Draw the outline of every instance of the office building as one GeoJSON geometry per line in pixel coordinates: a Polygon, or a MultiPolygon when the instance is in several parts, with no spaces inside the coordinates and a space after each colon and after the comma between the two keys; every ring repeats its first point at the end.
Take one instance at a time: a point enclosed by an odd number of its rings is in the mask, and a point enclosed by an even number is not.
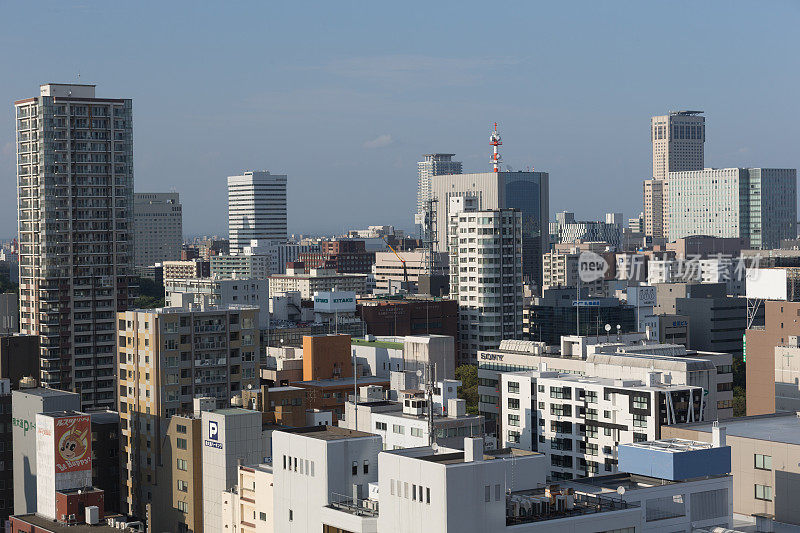
{"type": "MultiPolygon", "coordinates": [[[[359,299],[361,318],[365,322],[367,333],[376,336],[402,336],[424,334],[436,334],[458,338],[458,302],[439,298],[417,296],[407,297],[400,299],[393,299],[375,298],[359,299]]],[[[456,343],[456,359],[459,360],[459,355],[458,343],[456,343]]]]}
{"type": "Polygon", "coordinates": [[[615,213],[606,213],[606,221],[576,221],[574,213],[565,211],[556,214],[556,221],[549,224],[549,230],[552,242],[557,243],[604,242],[611,247],[616,248],[620,247],[622,231],[621,214],[615,213]]]}
{"type": "Polygon", "coordinates": [[[668,178],[669,186],[669,212],[670,224],[668,234],[670,240],[695,235],[708,235],[718,237],[747,239],[753,249],[766,249],[779,248],[782,239],[796,238],[797,206],[797,178],[795,169],[745,168],[725,168],[675,172],[671,172],[668,178]]]}
{"type": "Polygon", "coordinates": [[[237,176],[227,177],[228,191],[228,236],[230,253],[242,253],[253,239],[283,243],[287,242],[287,175],[274,175],[265,171],[249,171],[237,176]]]}
{"type": "Polygon", "coordinates": [[[643,227],[645,235],[653,238],[662,239],[667,237],[668,211],[666,211],[665,204],[668,185],[666,180],[658,179],[649,179],[643,181],[644,210],[643,227]]]}
{"type": "Polygon", "coordinates": [[[651,124],[652,160],[653,164],[652,177],[657,180],[666,180],[671,172],[691,171],[704,169],[705,117],[701,116],[702,111],[673,111],[667,115],[651,117],[651,124]]]}
{"type": "Polygon", "coordinates": [[[203,529],[205,533],[222,532],[222,492],[234,485],[238,477],[238,465],[243,464],[259,464],[266,460],[266,445],[262,431],[262,417],[259,411],[236,408],[228,408],[202,412],[202,455],[203,473],[202,477],[203,511],[203,529]]]}
{"type": "Polygon", "coordinates": [[[210,260],[210,273],[212,277],[223,279],[259,279],[263,280],[269,277],[271,273],[271,257],[268,255],[260,255],[243,253],[235,255],[222,255],[212,256],[210,260]]]}
{"type": "MultiPolygon", "coordinates": [[[[376,284],[376,289],[392,294],[397,293],[401,289],[408,289],[406,282],[411,286],[409,292],[418,292],[420,276],[429,273],[428,254],[422,249],[411,251],[401,251],[397,253],[390,251],[375,253],[374,271],[376,284]]],[[[446,272],[448,267],[448,253],[433,252],[434,273],[439,272],[446,272]]]]}
{"type": "Polygon", "coordinates": [[[45,84],[40,87],[40,95],[15,102],[17,132],[20,268],[20,329],[22,333],[41,336],[42,382],[48,386],[80,392],[82,406],[114,407],[115,402],[114,363],[116,312],[125,310],[130,304],[129,278],[133,273],[133,190],[132,103],[130,99],[95,98],[95,85],[45,84]]]}
{"type": "Polygon", "coordinates": [[[271,260],[271,274],[273,275],[286,273],[287,264],[299,262],[301,254],[306,253],[314,253],[319,251],[319,244],[303,243],[290,243],[281,244],[269,243],[268,249],[271,260]]]}
{"type": "Polygon", "coordinates": [[[598,335],[603,333],[606,324],[611,325],[615,333],[620,325],[620,331],[625,333],[637,330],[636,308],[623,302],[616,298],[602,297],[589,297],[589,290],[581,285],[580,298],[576,298],[578,291],[574,288],[553,288],[544,290],[542,297],[534,298],[532,304],[523,308],[523,319],[524,335],[527,340],[540,341],[550,345],[558,344],[562,335],[574,335],[579,327],[579,335],[598,335]]]}
{"type": "MultiPolygon", "coordinates": [[[[543,254],[543,278],[542,289],[546,290],[552,288],[564,288],[569,287],[576,288],[579,284],[581,289],[586,291],[589,296],[603,296],[605,276],[592,281],[584,281],[580,279],[579,267],[581,252],[575,249],[570,251],[551,251],[543,254]]],[[[609,253],[606,257],[609,264],[614,264],[614,255],[609,253]]]]}
{"type": "Polygon", "coordinates": [[[517,209],[522,216],[523,279],[539,288],[541,281],[541,256],[549,247],[549,174],[545,172],[486,172],[482,173],[438,176],[433,177],[433,197],[438,200],[436,209],[437,251],[447,252],[449,247],[450,199],[456,197],[474,198],[477,203],[476,209],[480,211],[503,209],[517,209]]]}
{"type": "Polygon", "coordinates": [[[37,512],[37,414],[69,410],[78,410],[80,406],[80,396],[74,393],[47,388],[28,388],[12,391],[12,427],[13,445],[14,514],[22,515],[37,512]]]}
{"type": "Polygon", "coordinates": [[[0,293],[0,335],[14,334],[19,332],[19,298],[17,294],[13,292],[7,293],[0,293]]]}
{"type": "Polygon", "coordinates": [[[462,174],[462,163],[458,161],[453,161],[452,158],[456,154],[445,154],[437,153],[435,154],[423,154],[423,160],[418,162],[418,182],[417,205],[417,213],[425,213],[429,200],[433,199],[432,190],[432,176],[462,174]]]}
{"type": "Polygon", "coordinates": [[[366,293],[367,274],[343,274],[329,269],[307,269],[303,263],[291,263],[287,266],[285,274],[277,274],[270,276],[269,280],[271,293],[275,294],[296,291],[300,291],[302,299],[308,300],[312,298],[315,292],[324,291],[352,291],[359,295],[366,293]]]}
{"type": "Polygon", "coordinates": [[[702,170],[704,165],[705,117],[700,116],[701,111],[676,111],[663,116],[655,116],[651,118],[652,161],[653,167],[652,178],[644,181],[644,231],[646,235],[656,238],[670,238],[669,172],[702,170]]]}
{"type": "Polygon", "coordinates": [[[375,252],[366,250],[364,240],[343,239],[329,241],[319,241],[319,252],[305,252],[300,254],[298,260],[305,264],[307,268],[320,268],[334,270],[339,273],[358,273],[367,274],[372,272],[372,267],[375,263],[375,252]]]}
{"type": "Polygon", "coordinates": [[[267,311],[268,281],[264,279],[242,279],[188,278],[186,279],[165,279],[165,301],[167,307],[186,307],[190,305],[201,306],[205,305],[220,306],[252,306],[258,308],[258,328],[266,328],[269,324],[269,315],[267,311]]]}
{"type": "Polygon", "coordinates": [[[458,211],[455,206],[451,206],[449,231],[450,239],[450,295],[459,305],[459,346],[461,357],[475,361],[478,351],[498,347],[502,339],[522,337],[522,322],[523,248],[524,244],[523,213],[515,209],[502,209],[491,211],[458,211]]]}
{"type": "Polygon", "coordinates": [[[258,386],[257,368],[259,360],[258,308],[247,306],[231,306],[222,308],[208,307],[200,309],[168,308],[130,311],[119,314],[119,410],[122,428],[123,482],[123,510],[136,516],[145,516],[146,504],[152,502],[158,467],[170,417],[177,414],[193,412],[193,399],[197,397],[213,397],[218,407],[228,406],[231,395],[250,386],[258,386]]]}
{"type": "Polygon", "coordinates": [[[543,371],[502,373],[500,382],[501,398],[501,419],[505,429],[500,436],[502,447],[517,447],[546,454],[550,467],[549,478],[555,481],[617,472],[617,444],[622,443],[650,441],[661,438],[661,426],[704,420],[706,398],[702,387],[663,383],[660,372],[649,372],[647,381],[574,376],[543,371]]]}
{"type": "Polygon", "coordinates": [[[10,379],[12,389],[17,389],[22,378],[27,377],[38,378],[39,374],[40,360],[39,337],[32,335],[0,335],[0,378],[10,379]]]}
{"type": "Polygon", "coordinates": [[[640,211],[640,213],[637,217],[629,218],[628,221],[628,228],[631,233],[638,234],[643,234],[645,230],[644,229],[644,213],[640,211]]]}
{"type": "Polygon", "coordinates": [[[192,260],[166,261],[162,263],[163,270],[162,275],[162,280],[173,279],[180,279],[203,278],[210,277],[211,273],[210,268],[210,261],[198,259],[190,259],[192,260]]]}
{"type": "Polygon", "coordinates": [[[179,260],[181,256],[181,250],[183,242],[182,211],[178,193],[134,193],[134,266],[148,266],[167,261],[179,260]]]}
{"type": "Polygon", "coordinates": [[[657,304],[654,308],[655,314],[682,315],[688,316],[691,325],[688,347],[694,350],[729,353],[735,356],[743,356],[743,339],[747,325],[747,298],[727,296],[727,285],[723,283],[659,283],[655,285],[657,292],[657,304]]]}
{"type": "MultiPolygon", "coordinates": [[[[800,509],[796,504],[796,495],[800,489],[800,464],[796,459],[800,453],[800,423],[795,412],[790,412],[737,418],[720,423],[726,434],[726,441],[731,450],[733,482],[731,494],[734,513],[746,516],[763,515],[773,517],[775,521],[800,527],[800,509]]],[[[715,424],[710,421],[669,426],[662,429],[662,434],[666,437],[707,442],[712,442],[714,438],[715,424]]],[[[752,387],[748,382],[748,391],[752,387]]]]}

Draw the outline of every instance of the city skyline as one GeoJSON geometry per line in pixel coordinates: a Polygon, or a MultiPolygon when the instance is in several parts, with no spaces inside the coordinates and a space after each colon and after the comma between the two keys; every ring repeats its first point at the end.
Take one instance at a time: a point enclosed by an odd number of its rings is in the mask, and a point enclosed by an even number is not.
{"type": "MultiPolygon", "coordinates": [[[[155,27],[148,40],[140,41],[135,31],[116,27],[109,48],[75,62],[57,51],[57,33],[43,31],[41,42],[30,43],[23,54],[4,56],[0,66],[15,74],[0,90],[7,103],[26,96],[32,87],[48,82],[95,83],[109,93],[131,95],[137,120],[134,128],[136,192],[180,192],[185,208],[185,232],[226,234],[223,197],[226,177],[250,169],[288,175],[289,233],[330,233],[381,222],[412,230],[416,199],[417,163],[425,152],[457,153],[466,173],[489,170],[489,125],[498,121],[504,138],[503,161],[516,170],[532,166],[552,175],[552,213],[568,208],[582,219],[599,218],[606,209],[634,216],[641,210],[641,181],[650,175],[649,117],[677,109],[703,109],[710,125],[706,146],[706,166],[797,168],[791,141],[797,134],[798,109],[785,106],[797,81],[796,61],[778,48],[793,17],[744,5],[713,3],[699,6],[680,28],[643,25],[641,20],[670,16],[678,8],[629,4],[612,9],[585,3],[576,13],[553,6],[499,8],[499,15],[507,29],[494,36],[468,4],[460,13],[434,6],[425,11],[318,5],[299,43],[276,21],[301,15],[297,8],[278,5],[253,14],[266,21],[264,32],[228,31],[224,25],[236,14],[214,9],[192,11],[190,27],[155,27]],[[724,38],[731,26],[744,21],[773,29],[757,40],[724,38]],[[333,28],[339,17],[354,17],[363,22],[349,38],[333,28]],[[441,30],[429,10],[456,18],[460,29],[441,30]],[[590,198],[572,196],[576,187],[604,183],[590,198]],[[216,30],[213,47],[192,31],[196,27],[216,30]],[[486,39],[447,41],[463,33],[488,34],[486,39]],[[665,75],[664,64],[671,65],[668,83],[652,83],[665,75]],[[122,52],[133,59],[124,65],[112,60],[122,52]],[[611,37],[601,29],[613,20],[615,31],[611,37]],[[338,205],[336,218],[319,214],[338,205]],[[382,202],[364,202],[377,194],[389,199],[382,202]],[[647,54],[636,49],[648,41],[647,54]],[[164,131],[180,133],[165,140],[164,131]],[[406,39],[409,30],[420,39],[406,39]],[[173,55],[155,52],[171,48],[173,55]]],[[[8,122],[0,135],[0,226],[10,238],[15,227],[13,126],[8,122]]],[[[76,7],[56,6],[35,15],[44,30],[64,20],[78,28],[120,17],[122,8],[91,3],[76,7]]],[[[73,46],[93,46],[106,30],[72,33],[73,46]]],[[[9,19],[27,18],[28,6],[11,3],[9,19]]],[[[22,29],[9,28],[2,41],[9,46],[20,38],[22,29]]],[[[124,11],[134,28],[148,9],[124,11]]],[[[783,3],[788,13],[797,13],[796,5],[783,3]]],[[[179,7],[168,7],[165,20],[179,7]]]]}

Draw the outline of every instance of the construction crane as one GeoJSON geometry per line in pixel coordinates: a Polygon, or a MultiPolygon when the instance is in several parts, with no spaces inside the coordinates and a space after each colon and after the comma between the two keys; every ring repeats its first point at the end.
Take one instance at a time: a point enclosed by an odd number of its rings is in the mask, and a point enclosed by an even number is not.
{"type": "Polygon", "coordinates": [[[384,235],[382,238],[389,248],[394,254],[402,264],[403,272],[403,280],[404,286],[407,290],[409,284],[408,274],[406,262],[391,245],[388,241],[384,235]]]}

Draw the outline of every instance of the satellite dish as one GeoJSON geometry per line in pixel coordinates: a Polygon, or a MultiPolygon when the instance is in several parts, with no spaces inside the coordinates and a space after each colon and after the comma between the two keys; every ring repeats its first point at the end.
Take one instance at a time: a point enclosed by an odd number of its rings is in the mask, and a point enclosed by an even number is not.
{"type": "Polygon", "coordinates": [[[609,324],[605,324],[604,328],[606,332],[609,332],[611,329],[611,325],[609,324]]]}
{"type": "Polygon", "coordinates": [[[434,452],[437,452],[438,450],[438,444],[434,442],[435,443],[432,443],[431,447],[434,452]]]}
{"type": "Polygon", "coordinates": [[[253,389],[252,388],[252,384],[250,383],[248,383],[247,388],[249,390],[253,389]]]}
{"type": "Polygon", "coordinates": [[[621,496],[625,494],[626,490],[625,487],[621,486],[620,485],[617,489],[617,493],[621,496]]]}
{"type": "Polygon", "coordinates": [[[423,373],[422,370],[418,369],[416,372],[417,377],[422,377],[423,373]]]}

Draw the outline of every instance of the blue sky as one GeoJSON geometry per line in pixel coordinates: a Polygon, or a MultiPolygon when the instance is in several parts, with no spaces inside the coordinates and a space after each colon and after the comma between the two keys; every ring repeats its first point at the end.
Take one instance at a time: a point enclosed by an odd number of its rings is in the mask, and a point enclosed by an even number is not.
{"type": "Polygon", "coordinates": [[[551,214],[568,208],[584,219],[600,217],[604,211],[622,211],[627,218],[641,211],[641,181],[650,175],[649,117],[673,109],[703,109],[707,118],[706,166],[798,167],[800,133],[798,29],[800,2],[719,2],[229,2],[203,6],[193,2],[0,2],[0,102],[6,102],[0,129],[0,237],[16,233],[13,100],[36,95],[41,82],[97,83],[97,97],[131,97],[134,102],[134,171],[137,192],[178,190],[183,198],[185,233],[226,233],[225,176],[251,168],[289,175],[289,232],[332,233],[376,223],[412,227],[416,192],[416,162],[423,152],[455,152],[468,172],[489,169],[489,127],[499,121],[505,162],[516,170],[531,166],[551,173],[551,214]]]}

